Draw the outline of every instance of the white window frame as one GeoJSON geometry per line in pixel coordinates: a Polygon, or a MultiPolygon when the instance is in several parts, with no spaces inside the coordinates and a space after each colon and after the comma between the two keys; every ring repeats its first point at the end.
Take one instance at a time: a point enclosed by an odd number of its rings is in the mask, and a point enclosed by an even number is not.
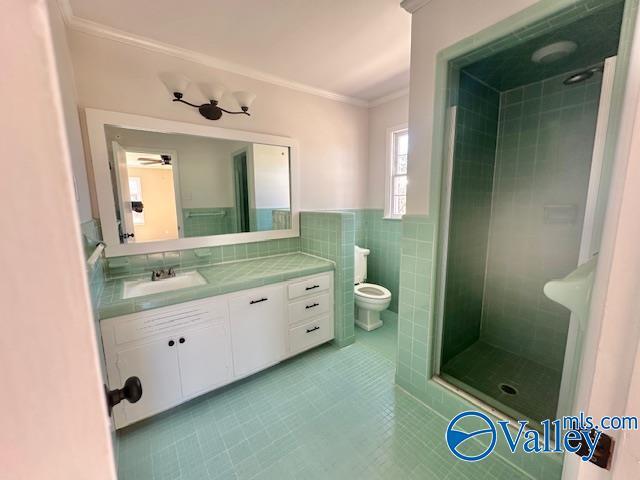
{"type": "Polygon", "coordinates": [[[393,213],[393,185],[392,181],[393,177],[393,167],[395,160],[395,136],[399,133],[405,131],[408,133],[408,124],[404,123],[387,128],[386,141],[386,158],[385,181],[385,203],[384,218],[389,219],[401,219],[403,215],[393,213]]]}

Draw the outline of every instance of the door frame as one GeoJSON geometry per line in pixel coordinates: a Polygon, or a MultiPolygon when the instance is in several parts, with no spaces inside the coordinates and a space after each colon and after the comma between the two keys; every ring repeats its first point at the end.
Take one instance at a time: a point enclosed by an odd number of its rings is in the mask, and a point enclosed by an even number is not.
{"type": "Polygon", "coordinates": [[[66,52],[65,28],[54,2],[10,0],[6,8],[11,14],[0,18],[0,42],[13,47],[0,51],[3,67],[12,74],[0,76],[3,91],[12,92],[4,100],[4,108],[12,114],[0,118],[3,152],[6,158],[0,178],[0,199],[5,207],[0,215],[5,226],[0,254],[4,284],[0,294],[4,320],[0,351],[4,391],[12,393],[3,396],[0,442],[4,449],[2,472],[8,478],[26,478],[116,480],[116,475],[109,417],[100,367],[100,360],[87,275],[87,265],[79,225],[91,219],[79,217],[79,203],[74,190],[72,152],[82,152],[76,102],[68,74],[73,74],[66,52]],[[34,101],[23,101],[35,95],[34,101]]]}
{"type": "Polygon", "coordinates": [[[174,148],[170,148],[166,149],[154,147],[145,147],[136,145],[122,144],[120,145],[127,151],[135,151],[146,152],[154,154],[158,154],[167,153],[171,155],[172,161],[172,170],[176,208],[176,217],[178,225],[179,235],[181,239],[184,232],[184,221],[182,209],[181,193],[178,151],[174,148]]]}
{"type": "Polygon", "coordinates": [[[236,212],[236,226],[238,233],[244,232],[242,222],[242,215],[238,203],[240,192],[238,189],[238,175],[236,161],[236,157],[242,154],[245,154],[245,172],[247,203],[246,218],[248,228],[247,232],[251,232],[251,218],[250,211],[252,190],[251,185],[252,179],[249,178],[250,164],[250,157],[252,150],[252,145],[247,145],[231,153],[233,165],[234,197],[234,201],[236,212]]]}

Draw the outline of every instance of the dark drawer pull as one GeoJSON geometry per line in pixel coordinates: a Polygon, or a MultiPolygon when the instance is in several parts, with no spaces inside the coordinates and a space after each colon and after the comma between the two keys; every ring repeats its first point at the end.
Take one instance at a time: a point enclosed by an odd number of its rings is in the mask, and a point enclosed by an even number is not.
{"type": "Polygon", "coordinates": [[[315,289],[320,287],[320,285],[312,285],[314,286],[306,287],[305,290],[307,291],[315,289]]]}
{"type": "Polygon", "coordinates": [[[309,309],[314,308],[320,305],[319,303],[313,303],[313,304],[305,306],[305,309],[309,309]]]}
{"type": "Polygon", "coordinates": [[[255,304],[263,302],[268,301],[268,298],[260,298],[262,299],[254,300],[250,301],[250,304],[255,304]]]}
{"type": "Polygon", "coordinates": [[[314,331],[319,330],[320,328],[319,326],[315,326],[315,327],[308,329],[306,329],[306,333],[310,333],[314,331]]]}

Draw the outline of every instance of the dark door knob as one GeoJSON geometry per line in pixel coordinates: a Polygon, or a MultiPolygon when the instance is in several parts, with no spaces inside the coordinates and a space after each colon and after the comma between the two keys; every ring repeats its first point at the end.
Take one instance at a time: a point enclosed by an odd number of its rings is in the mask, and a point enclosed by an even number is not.
{"type": "Polygon", "coordinates": [[[169,346],[171,347],[175,345],[175,341],[174,340],[170,340],[168,343],[169,346]]]}
{"type": "Polygon", "coordinates": [[[186,341],[185,338],[180,338],[179,341],[179,343],[183,344],[186,341]]]}
{"type": "Polygon", "coordinates": [[[106,394],[108,410],[110,415],[113,407],[125,399],[131,403],[135,403],[139,401],[142,395],[142,387],[140,379],[136,376],[132,376],[127,379],[121,389],[108,390],[105,384],[105,394],[106,394]]]}

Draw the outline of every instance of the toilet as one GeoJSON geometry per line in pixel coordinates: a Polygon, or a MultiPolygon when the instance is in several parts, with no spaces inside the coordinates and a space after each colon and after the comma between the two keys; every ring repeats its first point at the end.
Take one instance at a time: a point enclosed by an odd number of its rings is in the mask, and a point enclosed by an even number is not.
{"type": "Polygon", "coordinates": [[[383,323],[380,317],[380,313],[389,307],[391,299],[391,292],[382,286],[370,283],[364,283],[367,276],[367,260],[370,250],[355,246],[354,253],[354,291],[356,311],[356,316],[355,323],[361,328],[368,331],[381,327],[383,323]]]}

